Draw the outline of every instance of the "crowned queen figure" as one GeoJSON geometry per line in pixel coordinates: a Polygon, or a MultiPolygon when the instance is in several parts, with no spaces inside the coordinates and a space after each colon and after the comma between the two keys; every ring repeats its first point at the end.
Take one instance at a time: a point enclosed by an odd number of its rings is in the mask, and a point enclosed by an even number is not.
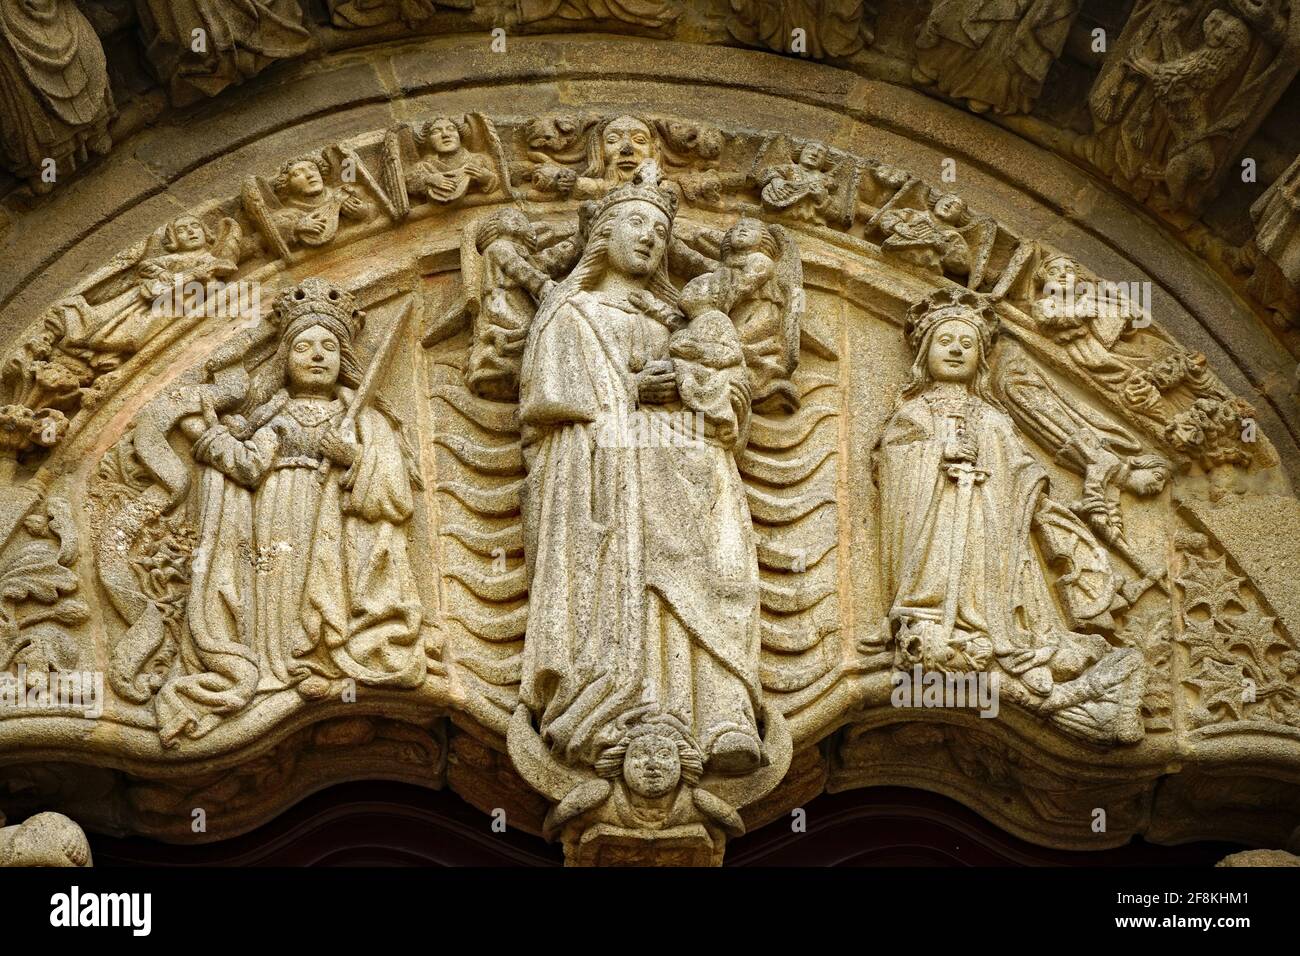
{"type": "Polygon", "coordinates": [[[530,599],[520,694],[550,751],[567,764],[593,766],[617,742],[621,717],[646,700],[684,728],[709,773],[746,774],[760,767],[759,580],[755,535],[735,457],[748,431],[751,398],[743,352],[729,316],[713,309],[685,323],[665,265],[676,211],[675,195],[648,160],[630,180],[583,210],[589,225],[582,256],[570,275],[544,297],[530,331],[521,366],[520,415],[527,476],[522,504],[530,599]],[[664,440],[620,442],[620,422],[641,420],[637,432],[664,440]],[[686,422],[701,424],[689,436],[670,437],[686,422]]]}
{"type": "Polygon", "coordinates": [[[1058,543],[1034,538],[1065,534],[1085,542],[1092,554],[1103,551],[1088,530],[1048,495],[1048,473],[1029,452],[1013,421],[990,389],[990,356],[1000,323],[988,299],[967,291],[940,290],[912,307],[904,329],[915,358],[911,373],[886,424],[875,455],[881,501],[881,565],[889,608],[884,639],[894,641],[899,668],[952,673],[998,672],[1004,694],[1078,736],[1105,742],[1133,742],[1144,735],[1138,709],[1144,678],[1139,651],[1112,647],[1102,635],[1071,630],[1054,600],[1039,550],[1054,554],[1058,543]]]}
{"type": "Polygon", "coordinates": [[[362,374],[353,346],[364,316],[350,294],[318,279],[308,279],[277,297],[273,320],[279,325],[277,350],[254,372],[239,413],[219,420],[209,401],[204,403],[205,427],[194,443],[191,456],[203,467],[198,486],[198,544],[188,607],[187,674],[168,683],[159,694],[160,725],[165,739],[183,730],[196,737],[248,695],[250,674],[256,673],[256,693],[295,687],[306,697],[324,697],[343,677],[374,686],[416,686],[424,677],[425,665],[419,639],[422,610],[408,557],[405,527],[414,507],[407,451],[390,410],[379,398],[366,407],[353,408],[362,374]],[[222,674],[212,674],[200,662],[223,661],[222,674]]]}

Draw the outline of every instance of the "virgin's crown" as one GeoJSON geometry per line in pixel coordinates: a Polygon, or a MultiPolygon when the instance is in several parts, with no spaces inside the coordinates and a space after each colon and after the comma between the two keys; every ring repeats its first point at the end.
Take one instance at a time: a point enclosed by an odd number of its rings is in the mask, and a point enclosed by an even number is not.
{"type": "Polygon", "coordinates": [[[675,216],[678,201],[676,193],[669,185],[656,161],[646,159],[636,170],[631,181],[616,188],[603,198],[592,203],[587,219],[593,223],[601,219],[610,209],[619,204],[639,200],[650,203],[660,209],[671,222],[675,216]]]}

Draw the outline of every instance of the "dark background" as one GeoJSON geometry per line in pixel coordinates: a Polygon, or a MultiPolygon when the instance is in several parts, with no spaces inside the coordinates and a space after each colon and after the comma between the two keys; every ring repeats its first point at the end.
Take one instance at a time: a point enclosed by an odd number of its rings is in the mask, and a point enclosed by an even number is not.
{"type": "MultiPolygon", "coordinates": [[[[365,782],[338,785],[310,796],[265,826],[235,839],[204,845],[169,845],[137,837],[121,839],[89,834],[95,866],[559,866],[563,861],[560,847],[520,831],[491,832],[491,818],[463,802],[455,793],[393,783],[365,782]]],[[[1138,840],[1120,848],[1094,852],[1062,851],[1039,847],[1005,833],[969,809],[945,797],[917,790],[884,787],[820,796],[807,806],[808,833],[795,834],[779,822],[729,842],[725,859],[728,866],[1189,866],[1208,867],[1243,846],[1209,841],[1164,848],[1138,840]]]]}

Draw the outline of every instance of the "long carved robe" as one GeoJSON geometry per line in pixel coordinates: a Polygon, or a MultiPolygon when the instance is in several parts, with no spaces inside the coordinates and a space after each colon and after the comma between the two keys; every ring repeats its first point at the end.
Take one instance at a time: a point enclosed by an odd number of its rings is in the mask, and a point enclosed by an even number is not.
{"type": "Polygon", "coordinates": [[[918,67],[945,95],[989,104],[997,113],[1025,113],[1031,111],[1051,64],[1060,53],[1080,4],[1077,0],[938,0],[916,42],[918,67]]]}
{"type": "Polygon", "coordinates": [[[44,158],[57,160],[60,173],[69,171],[64,159],[85,160],[88,148],[102,152],[108,147],[107,126],[115,111],[101,44],[90,24],[71,0],[41,0],[34,2],[0,4],[0,156],[15,173],[26,178],[39,176],[44,158]]]}
{"type": "MultiPolygon", "coordinates": [[[[686,407],[704,418],[706,439],[691,448],[658,441],[651,447],[614,447],[618,423],[637,410],[634,370],[668,355],[669,330],[624,304],[581,291],[539,312],[525,352],[521,386],[521,413],[527,470],[523,509],[530,601],[520,696],[539,717],[542,737],[566,759],[594,759],[603,743],[599,736],[619,714],[648,695],[692,727],[705,754],[722,733],[736,731],[757,738],[759,618],[757,556],[747,502],[731,451],[743,441],[749,414],[744,365],[728,319],[717,312],[732,340],[714,353],[687,328],[675,341],[678,383],[686,407]]],[[[664,410],[643,409],[647,419],[667,421],[664,410]]]]}
{"type": "Polygon", "coordinates": [[[881,561],[887,594],[892,600],[891,617],[943,622],[949,597],[956,602],[953,625],[958,637],[986,636],[998,657],[1040,645],[1062,632],[1031,537],[1033,516],[1047,484],[1046,470],[1026,451],[1006,413],[974,398],[964,426],[979,446],[978,466],[987,476],[964,496],[943,460],[944,445],[955,436],[954,412],[960,414],[961,408],[933,406],[924,394],[905,402],[892,416],[881,439],[878,462],[881,499],[882,545],[881,561]]]}
{"type": "Polygon", "coordinates": [[[298,0],[137,0],[148,55],[165,79],[170,79],[172,96],[178,104],[189,103],[202,96],[215,96],[229,85],[247,80],[276,60],[300,56],[310,48],[311,41],[298,0]],[[192,50],[194,30],[203,30],[207,48],[201,52],[192,50]]]}
{"type": "Polygon", "coordinates": [[[191,647],[182,648],[191,677],[180,678],[161,691],[158,704],[163,734],[174,733],[231,701],[205,690],[214,683],[203,662],[225,653],[251,657],[259,669],[258,692],[279,690],[310,674],[351,678],[369,685],[413,686],[422,680],[425,666],[418,638],[422,615],[402,527],[413,512],[413,499],[401,449],[393,428],[379,412],[365,408],[356,420],[360,454],[352,468],[321,473],[319,443],[324,432],[342,419],[351,391],[340,388],[340,398],[330,403],[295,401],[282,394],[271,401],[280,408],[246,441],[215,425],[195,443],[194,457],[212,464],[202,474],[198,490],[199,541],[188,607],[191,647]]]}

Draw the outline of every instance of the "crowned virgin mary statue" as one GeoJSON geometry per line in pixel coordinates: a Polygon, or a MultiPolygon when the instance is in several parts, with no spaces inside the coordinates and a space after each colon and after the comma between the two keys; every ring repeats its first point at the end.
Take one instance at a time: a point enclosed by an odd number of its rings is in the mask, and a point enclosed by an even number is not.
{"type": "Polygon", "coordinates": [[[762,758],[759,724],[759,582],[756,546],[745,493],[734,458],[747,433],[750,397],[744,360],[734,327],[725,314],[713,310],[684,325],[665,266],[677,201],[648,161],[631,181],[586,207],[587,241],[574,271],[545,297],[530,330],[522,365],[520,413],[527,473],[523,509],[530,600],[521,694],[551,751],[566,762],[594,764],[622,732],[617,718],[648,701],[688,729],[710,772],[740,775],[758,767],[762,758]]]}

